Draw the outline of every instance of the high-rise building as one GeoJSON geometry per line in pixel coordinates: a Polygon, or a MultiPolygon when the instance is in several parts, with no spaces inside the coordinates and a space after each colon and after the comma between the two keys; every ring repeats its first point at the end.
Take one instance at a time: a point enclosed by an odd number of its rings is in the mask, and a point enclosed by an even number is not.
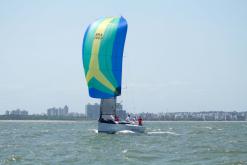
{"type": "Polygon", "coordinates": [[[6,110],[5,115],[20,115],[25,116],[23,115],[28,115],[28,111],[24,110],[16,109],[17,110],[7,111],[6,110]]]}
{"type": "Polygon", "coordinates": [[[5,115],[9,115],[10,113],[11,112],[7,110],[5,113],[5,115]]]}
{"type": "Polygon", "coordinates": [[[99,119],[100,111],[100,107],[98,103],[92,104],[89,103],[85,106],[85,110],[87,119],[90,119],[95,120],[99,119]]]}
{"type": "Polygon", "coordinates": [[[64,108],[58,107],[60,108],[55,108],[55,107],[47,109],[47,115],[50,116],[64,116],[68,115],[69,111],[69,109],[67,105],[65,105],[64,108]]]}

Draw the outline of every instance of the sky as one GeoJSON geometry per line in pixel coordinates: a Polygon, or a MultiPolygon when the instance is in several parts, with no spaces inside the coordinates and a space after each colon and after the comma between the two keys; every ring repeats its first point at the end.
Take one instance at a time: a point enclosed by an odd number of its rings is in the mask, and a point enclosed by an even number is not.
{"type": "Polygon", "coordinates": [[[52,0],[33,1],[23,0],[0,0],[0,115],[7,110],[13,110],[18,108],[28,110],[30,114],[45,113],[49,107],[62,107],[68,104],[70,112],[84,113],[86,103],[99,103],[99,99],[94,99],[89,97],[82,64],[81,50],[83,35],[88,25],[98,18],[106,16],[124,16],[128,22],[128,31],[124,51],[123,64],[122,95],[118,98],[118,102],[122,102],[124,109],[130,112],[173,112],[222,110],[227,111],[247,111],[247,9],[247,0],[186,0],[169,0],[140,1],[126,0],[122,1],[110,0],[99,1],[93,0],[70,0],[52,0]]]}

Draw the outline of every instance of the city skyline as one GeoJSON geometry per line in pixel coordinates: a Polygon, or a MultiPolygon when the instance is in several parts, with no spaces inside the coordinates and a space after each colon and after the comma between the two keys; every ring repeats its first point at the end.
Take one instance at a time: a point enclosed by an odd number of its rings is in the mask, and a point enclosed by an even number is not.
{"type": "MultiPolygon", "coordinates": [[[[92,103],[88,102],[88,103],[84,105],[84,111],[79,113],[75,111],[69,112],[69,108],[70,109],[68,105],[65,105],[61,107],[52,106],[39,113],[31,113],[33,112],[26,109],[22,109],[18,108],[10,110],[9,109],[2,112],[5,112],[1,114],[0,115],[13,115],[17,114],[32,115],[43,115],[45,114],[49,116],[55,116],[77,114],[83,114],[88,115],[86,114],[91,113],[91,115],[95,116],[94,112],[90,112],[91,110],[93,111],[96,109],[98,112],[100,104],[98,103],[92,103]]],[[[179,111],[171,112],[167,110],[166,111],[154,112],[151,111],[147,112],[135,112],[126,110],[121,102],[116,104],[118,112],[119,111],[124,111],[124,113],[139,114],[145,113],[150,114],[156,114],[183,113],[209,113],[214,112],[233,113],[235,112],[240,113],[247,113],[247,110],[240,111],[236,110],[231,111],[227,111],[219,109],[210,109],[202,111],[179,111]]]]}
{"type": "Polygon", "coordinates": [[[129,23],[123,61],[122,95],[117,99],[122,102],[126,110],[134,113],[145,112],[191,112],[213,110],[236,111],[247,111],[247,78],[246,74],[247,48],[247,22],[245,21],[247,16],[246,1],[219,0],[199,1],[194,0],[184,1],[164,1],[158,0],[154,2],[133,1],[127,0],[120,3],[112,0],[103,2],[93,1],[43,1],[37,2],[19,1],[0,1],[0,33],[1,37],[0,46],[0,114],[10,109],[28,109],[32,113],[40,113],[54,105],[62,107],[66,103],[74,112],[85,113],[84,106],[87,102],[98,104],[100,100],[89,98],[82,65],[81,50],[83,34],[90,23],[98,18],[106,16],[124,16],[129,23]]]}
{"type": "MultiPolygon", "coordinates": [[[[161,112],[157,113],[149,112],[134,113],[125,111],[121,103],[117,103],[116,107],[116,114],[122,122],[125,120],[128,114],[130,114],[130,119],[134,121],[140,116],[141,116],[143,120],[150,121],[247,121],[247,111],[240,112],[234,111],[230,112],[218,111],[191,112],[161,112]]],[[[22,110],[18,109],[10,111],[7,110],[4,115],[0,115],[0,120],[91,120],[98,121],[100,114],[100,105],[96,103],[92,104],[89,103],[85,105],[85,114],[81,113],[69,112],[69,108],[66,104],[63,108],[59,107],[48,108],[46,113],[36,114],[31,114],[26,110],[22,110]]]]}

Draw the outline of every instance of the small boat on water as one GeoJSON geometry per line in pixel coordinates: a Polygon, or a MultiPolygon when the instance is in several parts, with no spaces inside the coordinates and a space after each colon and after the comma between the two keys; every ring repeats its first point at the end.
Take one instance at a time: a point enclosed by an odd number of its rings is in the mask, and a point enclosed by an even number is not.
{"type": "Polygon", "coordinates": [[[111,17],[101,18],[95,21],[89,25],[84,35],[82,49],[82,55],[84,70],[89,92],[89,97],[101,99],[100,108],[100,116],[98,122],[98,132],[114,133],[120,131],[127,130],[135,132],[144,132],[145,128],[142,124],[134,124],[130,122],[116,122],[114,118],[116,115],[116,98],[121,95],[122,66],[123,53],[125,41],[127,30],[127,23],[126,19],[122,17],[111,17]]]}
{"type": "Polygon", "coordinates": [[[115,121],[115,118],[112,116],[116,116],[116,98],[112,98],[108,99],[101,99],[100,108],[100,117],[98,121],[98,132],[113,133],[126,130],[140,133],[144,133],[145,129],[145,127],[140,123],[131,122],[121,121],[115,121]]]}

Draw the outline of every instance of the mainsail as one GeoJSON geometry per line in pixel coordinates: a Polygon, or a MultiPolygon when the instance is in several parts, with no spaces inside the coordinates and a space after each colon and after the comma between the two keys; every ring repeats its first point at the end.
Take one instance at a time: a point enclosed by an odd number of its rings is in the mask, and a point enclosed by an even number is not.
{"type": "Polygon", "coordinates": [[[100,106],[100,118],[107,118],[107,116],[111,115],[115,115],[116,113],[116,98],[112,98],[108,99],[101,99],[100,106]]]}
{"type": "Polygon", "coordinates": [[[121,89],[122,67],[122,59],[124,46],[127,30],[127,24],[126,20],[122,17],[108,17],[106,18],[102,18],[97,20],[90,25],[88,27],[85,33],[83,41],[82,52],[83,64],[90,97],[97,98],[105,99],[114,98],[117,96],[121,95],[121,89]]]}

